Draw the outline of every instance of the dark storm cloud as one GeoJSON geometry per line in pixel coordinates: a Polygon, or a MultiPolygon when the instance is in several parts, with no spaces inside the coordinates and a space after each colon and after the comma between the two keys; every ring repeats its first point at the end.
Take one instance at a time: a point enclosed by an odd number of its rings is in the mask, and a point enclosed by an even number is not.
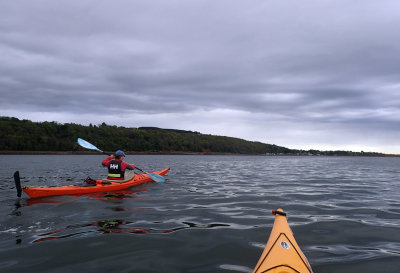
{"type": "MultiPolygon", "coordinates": [[[[189,116],[200,128],[223,128],[222,124],[241,123],[254,125],[253,131],[259,132],[273,123],[277,131],[292,127],[300,142],[300,134],[315,131],[327,133],[325,145],[330,143],[329,131],[343,131],[356,138],[377,130],[393,131],[393,145],[397,145],[400,98],[400,40],[398,34],[400,4],[396,1],[278,1],[71,1],[40,0],[35,2],[23,1],[0,1],[0,105],[2,115],[14,114],[26,117],[32,113],[63,114],[67,120],[82,113],[89,122],[98,123],[112,115],[136,118],[141,117],[140,122],[162,120],[162,115],[168,115],[169,127],[180,124],[183,129],[192,129],[185,120],[189,116]],[[213,126],[215,110],[221,119],[218,126],[213,126]]],[[[246,138],[238,129],[235,136],[246,138]]]]}

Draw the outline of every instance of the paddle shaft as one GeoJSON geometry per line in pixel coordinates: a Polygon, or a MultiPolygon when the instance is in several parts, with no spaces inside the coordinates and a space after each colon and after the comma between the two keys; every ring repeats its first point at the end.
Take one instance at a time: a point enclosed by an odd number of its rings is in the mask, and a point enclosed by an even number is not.
{"type": "MultiPolygon", "coordinates": [[[[95,146],[87,141],[80,138],[78,138],[78,144],[83,147],[87,149],[95,150],[102,153],[107,155],[110,156],[110,154],[103,151],[99,149],[95,146]]],[[[144,173],[148,174],[150,177],[152,179],[157,182],[162,183],[166,180],[165,179],[164,177],[154,173],[150,173],[146,172],[135,166],[135,168],[144,173]]]]}

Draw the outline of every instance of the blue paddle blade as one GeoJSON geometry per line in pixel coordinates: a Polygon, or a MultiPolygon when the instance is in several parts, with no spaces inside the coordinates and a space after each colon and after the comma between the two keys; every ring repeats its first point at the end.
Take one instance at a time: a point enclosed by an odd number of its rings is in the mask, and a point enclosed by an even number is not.
{"type": "Polygon", "coordinates": [[[164,183],[166,179],[164,179],[166,178],[162,176],[154,173],[145,173],[148,174],[150,178],[156,182],[160,183],[164,183]]]}
{"type": "Polygon", "coordinates": [[[104,152],[102,151],[92,144],[80,138],[78,138],[77,141],[79,145],[85,148],[92,150],[96,150],[100,152],[104,152]]]}

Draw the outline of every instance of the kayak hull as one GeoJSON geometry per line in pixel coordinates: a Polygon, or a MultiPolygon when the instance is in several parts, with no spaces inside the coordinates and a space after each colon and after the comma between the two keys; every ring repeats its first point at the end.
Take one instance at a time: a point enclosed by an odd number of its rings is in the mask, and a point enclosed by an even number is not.
{"type": "Polygon", "coordinates": [[[254,273],[312,273],[312,270],[307,259],[300,249],[288,224],[285,213],[279,208],[275,215],[275,221],[269,238],[265,248],[253,272],[254,273]]]}
{"type": "MultiPolygon", "coordinates": [[[[51,187],[23,187],[22,190],[31,198],[36,198],[53,196],[68,195],[82,195],[94,193],[99,192],[106,192],[122,190],[129,188],[133,186],[137,186],[149,182],[153,182],[153,181],[148,174],[136,174],[133,178],[125,182],[105,180],[96,180],[96,185],[92,186],[86,186],[70,185],[51,187]]],[[[171,169],[167,168],[153,173],[163,176],[171,169]]]]}

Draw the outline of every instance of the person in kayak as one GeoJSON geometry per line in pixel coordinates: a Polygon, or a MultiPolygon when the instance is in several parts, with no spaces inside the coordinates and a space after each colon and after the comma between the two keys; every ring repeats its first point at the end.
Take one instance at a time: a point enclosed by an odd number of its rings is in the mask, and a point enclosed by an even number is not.
{"type": "Polygon", "coordinates": [[[117,150],[114,154],[108,157],[101,162],[103,166],[108,168],[108,175],[107,179],[116,180],[124,180],[125,178],[125,171],[126,169],[130,170],[134,170],[135,168],[134,164],[129,164],[123,161],[125,157],[126,156],[124,152],[120,150],[117,150]]]}

